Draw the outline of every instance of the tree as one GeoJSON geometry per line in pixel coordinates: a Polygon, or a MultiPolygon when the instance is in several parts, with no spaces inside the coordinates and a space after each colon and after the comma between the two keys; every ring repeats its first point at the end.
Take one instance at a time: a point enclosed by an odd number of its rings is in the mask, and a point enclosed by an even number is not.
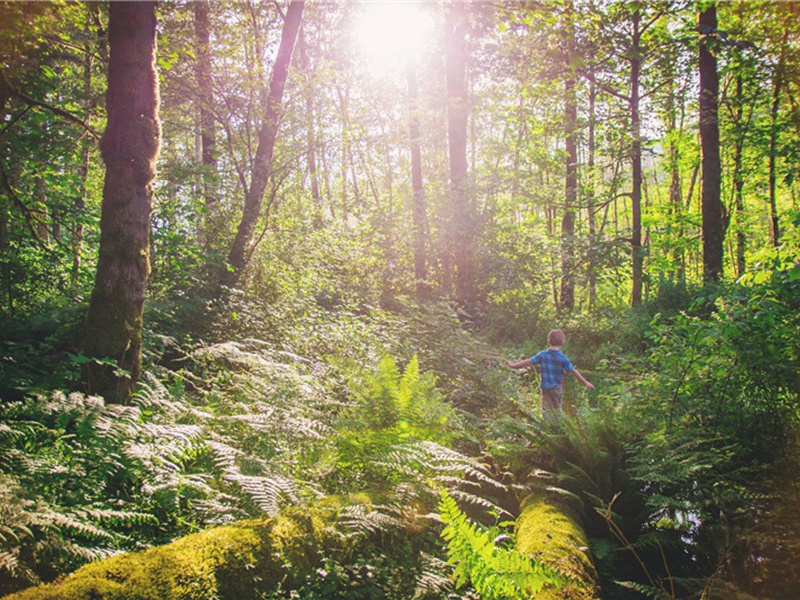
{"type": "Polygon", "coordinates": [[[428,225],[427,204],[424,191],[422,167],[421,140],[418,99],[417,68],[416,62],[412,58],[407,65],[407,78],[409,105],[409,124],[412,186],[412,219],[414,227],[414,272],[416,283],[416,291],[418,300],[424,299],[427,286],[427,259],[428,225]]]}
{"type": "Polygon", "coordinates": [[[468,15],[466,2],[452,1],[446,8],[446,75],[450,198],[450,218],[447,235],[448,251],[452,253],[452,267],[455,272],[455,295],[462,307],[468,311],[474,308],[477,300],[475,252],[476,218],[468,174],[467,146],[468,104],[467,77],[467,31],[468,15]]]}
{"type": "Polygon", "coordinates": [[[701,197],[703,245],[703,278],[705,282],[715,282],[720,280],[723,274],[723,244],[725,233],[725,228],[721,198],[721,175],[718,106],[718,96],[719,86],[716,57],[714,53],[714,44],[717,34],[717,21],[716,4],[710,3],[700,12],[698,20],[700,34],[699,63],[700,92],[699,101],[699,127],[701,143],[702,186],[701,197]]]}
{"type": "Polygon", "coordinates": [[[778,129],[778,124],[782,90],[784,84],[786,64],[786,57],[790,30],[787,26],[783,32],[779,53],[779,57],[772,78],[773,82],[772,101],[770,116],[769,169],[769,201],[771,228],[772,244],[777,248],[780,243],[780,229],[776,195],[776,168],[778,129]]]}
{"type": "Polygon", "coordinates": [[[156,160],[160,145],[159,92],[156,68],[156,2],[113,2],[109,8],[109,64],[106,100],[108,123],[100,145],[106,169],[101,218],[101,232],[98,265],[86,326],[84,351],[92,360],[85,364],[84,376],[88,391],[104,396],[108,402],[126,403],[141,371],[142,318],[147,280],[150,271],[149,252],[150,220],[156,160]],[[108,364],[109,358],[117,364],[108,364]]]}
{"type": "Polygon", "coordinates": [[[609,24],[603,23],[603,27],[610,27],[616,30],[611,32],[613,40],[610,50],[615,57],[628,65],[627,94],[620,93],[610,85],[602,85],[603,90],[624,101],[628,108],[630,146],[629,153],[631,169],[631,236],[630,240],[632,269],[631,305],[635,306],[642,302],[645,251],[642,243],[643,181],[642,152],[643,154],[641,103],[646,94],[642,93],[642,81],[646,62],[652,53],[652,43],[646,36],[651,35],[655,25],[665,14],[665,7],[656,5],[650,10],[638,3],[619,3],[613,7],[620,13],[610,15],[609,24]]]}
{"type": "Polygon", "coordinates": [[[256,226],[260,217],[263,200],[272,172],[272,164],[274,149],[280,122],[282,99],[294,48],[300,28],[304,6],[304,0],[293,0],[289,5],[285,16],[281,39],[271,76],[263,121],[258,136],[258,145],[254,159],[249,188],[246,192],[243,214],[227,258],[227,268],[221,273],[220,286],[232,287],[237,284],[248,262],[256,226]]]}
{"type": "Polygon", "coordinates": [[[204,202],[205,206],[205,223],[202,231],[206,247],[210,248],[218,231],[220,206],[218,195],[218,173],[215,125],[213,111],[213,85],[210,47],[209,0],[199,0],[193,3],[197,61],[195,70],[198,93],[199,115],[199,133],[201,140],[201,154],[204,202]]]}
{"type": "Polygon", "coordinates": [[[559,308],[565,311],[574,310],[575,299],[573,273],[575,265],[575,218],[574,211],[577,203],[578,181],[578,163],[577,140],[578,135],[575,61],[576,57],[575,40],[574,11],[573,3],[570,1],[566,4],[563,25],[564,44],[563,55],[565,61],[564,98],[564,131],[566,162],[565,167],[565,180],[564,211],[561,224],[562,264],[561,295],[559,308]]]}

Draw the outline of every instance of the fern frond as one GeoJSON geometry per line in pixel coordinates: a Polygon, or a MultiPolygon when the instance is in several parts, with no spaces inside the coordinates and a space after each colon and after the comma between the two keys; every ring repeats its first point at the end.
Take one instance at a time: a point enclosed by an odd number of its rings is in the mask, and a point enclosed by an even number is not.
{"type": "Polygon", "coordinates": [[[167,388],[161,380],[150,373],[146,373],[143,381],[139,382],[137,391],[133,396],[131,400],[132,404],[142,410],[174,418],[186,412],[187,407],[184,403],[176,401],[172,396],[167,388]]]}
{"type": "Polygon", "coordinates": [[[263,512],[270,516],[275,516],[283,505],[299,503],[298,489],[295,483],[284,477],[278,475],[268,476],[248,476],[237,473],[229,473],[225,475],[226,480],[239,486],[256,504],[263,512]]]}
{"type": "Polygon", "coordinates": [[[647,598],[651,598],[654,600],[667,600],[668,596],[660,589],[652,586],[629,581],[614,581],[615,584],[623,588],[632,590],[647,598]]]}
{"type": "Polygon", "coordinates": [[[494,541],[497,531],[484,529],[469,520],[459,508],[452,496],[442,489],[439,507],[441,520],[446,525],[441,535],[447,541],[449,561],[454,567],[456,588],[470,581],[478,593],[486,600],[522,600],[536,594],[547,584],[560,588],[565,582],[565,578],[537,562],[530,557],[515,550],[496,546],[494,541]]]}
{"type": "Polygon", "coordinates": [[[89,522],[84,511],[64,512],[50,511],[48,515],[54,526],[58,528],[63,532],[68,532],[88,540],[112,542],[115,539],[113,535],[89,522]]]}
{"type": "Polygon", "coordinates": [[[441,596],[453,589],[453,583],[448,573],[449,569],[448,563],[436,557],[422,552],[421,559],[421,571],[415,582],[414,600],[431,596],[441,596]]]}
{"type": "Polygon", "coordinates": [[[339,517],[339,524],[352,535],[366,535],[394,531],[402,527],[402,521],[396,508],[382,505],[368,507],[361,504],[354,504],[343,509],[339,517]]]}

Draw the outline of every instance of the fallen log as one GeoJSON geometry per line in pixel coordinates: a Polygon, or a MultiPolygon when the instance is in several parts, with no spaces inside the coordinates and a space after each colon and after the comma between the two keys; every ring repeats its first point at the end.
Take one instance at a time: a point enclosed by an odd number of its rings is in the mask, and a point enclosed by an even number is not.
{"type": "Polygon", "coordinates": [[[215,528],[183,537],[169,544],[138,552],[122,554],[86,565],[60,581],[35,587],[7,596],[7,600],[258,600],[266,592],[298,582],[318,568],[322,549],[335,549],[340,543],[341,538],[332,534],[318,514],[302,509],[290,509],[278,517],[260,520],[252,520],[215,528]]]}
{"type": "Polygon", "coordinates": [[[596,583],[597,574],[589,552],[587,539],[580,525],[564,510],[553,503],[549,502],[543,494],[533,494],[523,499],[520,515],[516,522],[516,544],[517,550],[530,556],[539,562],[566,577],[568,583],[559,589],[547,584],[537,596],[537,600],[590,600],[599,597],[599,590],[596,583]]]}

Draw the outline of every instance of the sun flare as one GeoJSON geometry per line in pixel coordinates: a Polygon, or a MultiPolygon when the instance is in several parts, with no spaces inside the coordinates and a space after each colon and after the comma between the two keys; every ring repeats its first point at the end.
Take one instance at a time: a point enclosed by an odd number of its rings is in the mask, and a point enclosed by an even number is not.
{"type": "Polygon", "coordinates": [[[433,30],[433,18],[428,7],[429,3],[422,0],[391,1],[377,0],[369,0],[364,2],[362,10],[354,24],[353,34],[357,50],[371,71],[378,74],[388,72],[405,65],[406,61],[418,54],[433,30]]]}

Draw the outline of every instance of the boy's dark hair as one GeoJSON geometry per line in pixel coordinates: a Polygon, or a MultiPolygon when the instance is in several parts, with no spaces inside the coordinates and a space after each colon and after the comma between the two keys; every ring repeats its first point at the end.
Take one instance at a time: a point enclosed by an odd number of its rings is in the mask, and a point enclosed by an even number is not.
{"type": "Polygon", "coordinates": [[[549,332],[547,339],[549,346],[558,347],[563,346],[565,342],[565,335],[562,330],[557,329],[549,332]]]}

